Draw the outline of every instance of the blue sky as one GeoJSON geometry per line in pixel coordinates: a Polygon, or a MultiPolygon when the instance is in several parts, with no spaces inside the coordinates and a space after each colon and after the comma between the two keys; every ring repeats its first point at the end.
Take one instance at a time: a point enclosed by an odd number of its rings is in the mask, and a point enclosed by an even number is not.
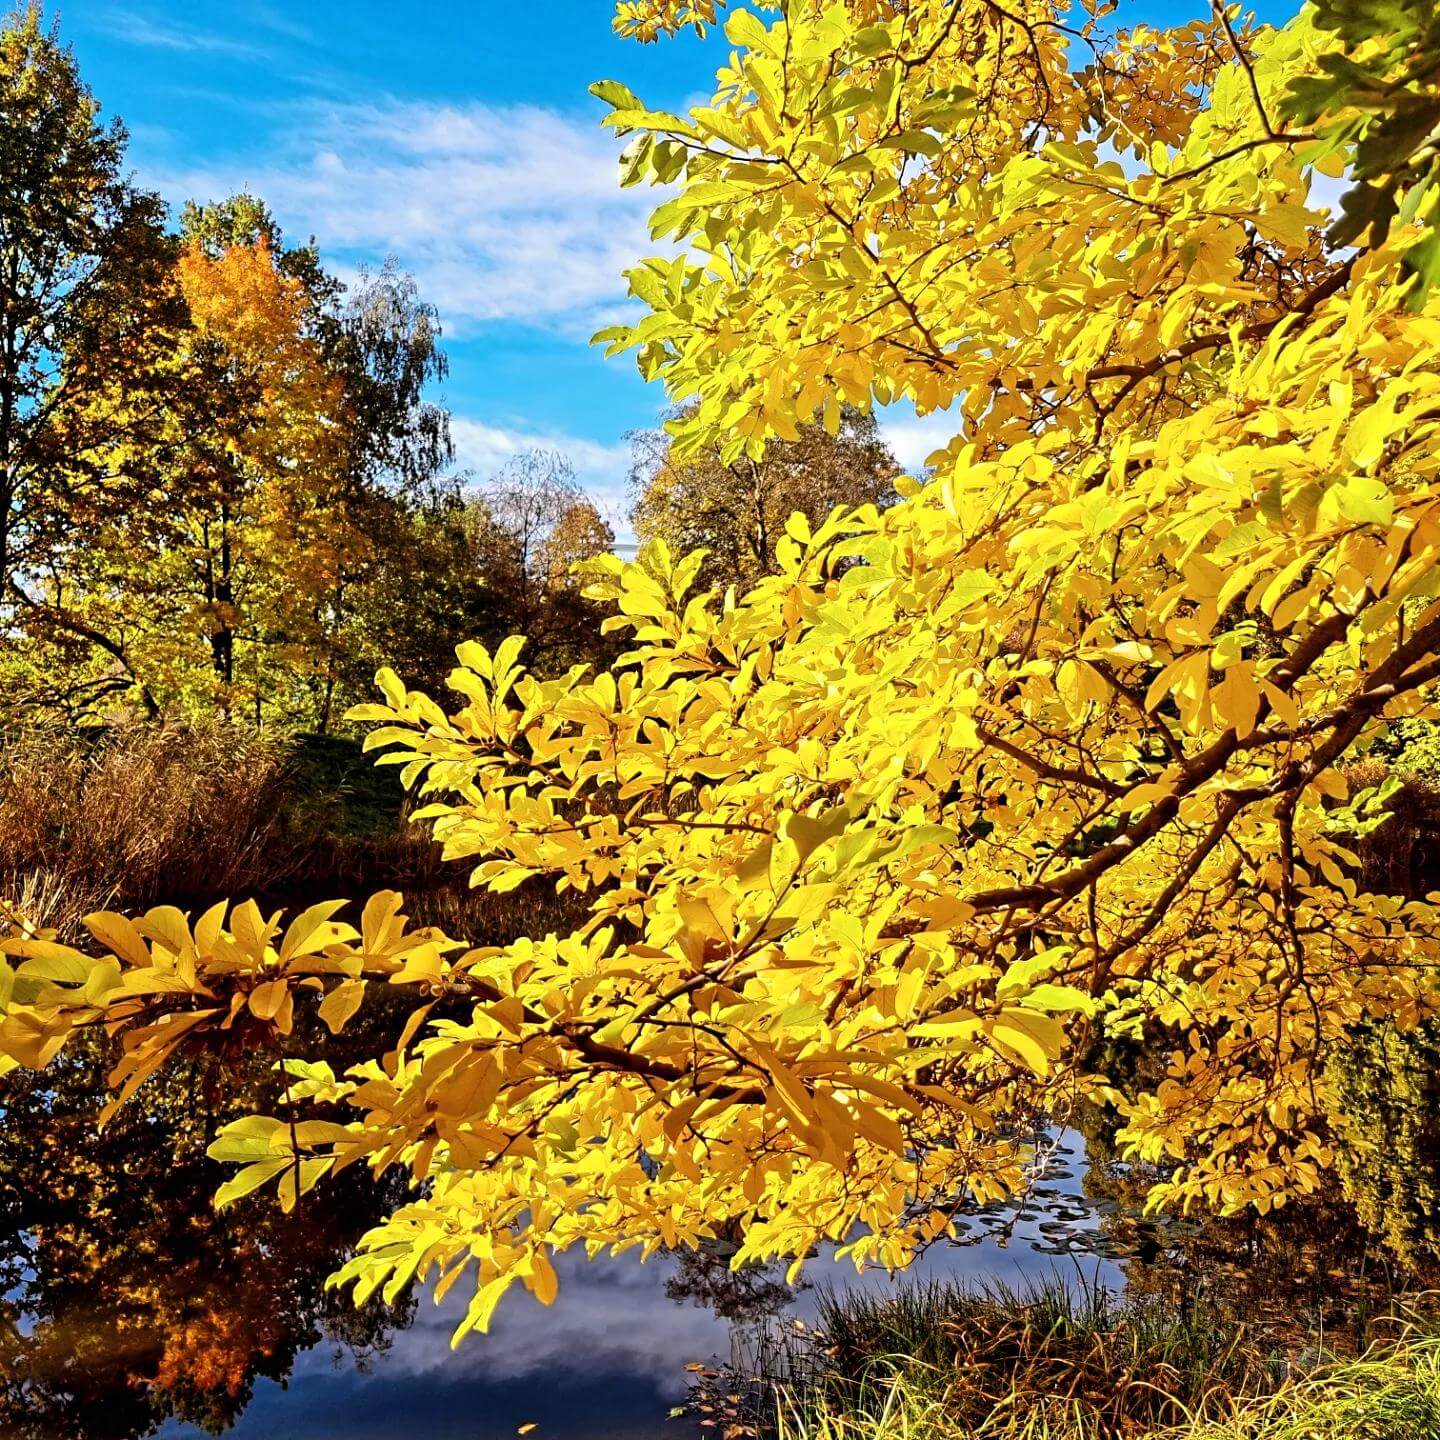
{"type": "MultiPolygon", "coordinates": [[[[537,444],[562,449],[615,522],[622,519],[629,429],[654,424],[664,396],[641,381],[628,357],[607,361],[586,341],[625,307],[621,269],[650,250],[644,221],[654,195],[617,188],[614,140],[597,126],[604,108],[586,93],[596,78],[620,78],[651,102],[672,110],[707,95],[723,37],[640,46],[613,37],[607,0],[412,0],[407,8],[372,0],[186,0],[71,0],[59,10],[62,32],[103,107],[128,124],[135,177],[175,204],[253,190],[269,203],[291,240],[315,236],[328,263],[343,274],[395,255],[441,312],[452,371],[444,396],[453,410],[460,461],[482,477],[520,449],[537,444]]],[[[895,417],[886,429],[903,463],[919,465],[944,426],[895,417]]],[[[1155,21],[1186,17],[1201,0],[1145,0],[1134,7],[1155,21]]]]}

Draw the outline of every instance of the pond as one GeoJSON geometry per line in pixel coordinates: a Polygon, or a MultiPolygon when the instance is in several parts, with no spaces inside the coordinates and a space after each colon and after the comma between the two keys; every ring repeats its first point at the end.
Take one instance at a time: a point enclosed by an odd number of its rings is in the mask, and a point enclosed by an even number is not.
{"type": "MultiPolygon", "coordinates": [[[[683,1292],[685,1277],[671,1256],[649,1262],[597,1261],[566,1255],[558,1262],[562,1288],[553,1306],[543,1307],[526,1293],[506,1300],[488,1335],[473,1337],[452,1352],[448,1338],[464,1312],[464,1297],[452,1294],[437,1308],[422,1294],[409,1325],[389,1338],[388,1348],[360,1364],[324,1344],[299,1356],[285,1389],[272,1380],[261,1383],[232,1433],[238,1437],[292,1440],[389,1440],[402,1426],[433,1440],[506,1440],[533,1422],[536,1440],[636,1440],[669,1435],[681,1440],[695,1433],[694,1421],[667,1413],[684,1402],[689,1378],[686,1365],[727,1357],[743,1319],[729,1320],[683,1292]]],[[[1021,1280],[1050,1273],[1056,1259],[1032,1249],[1023,1235],[1002,1251],[991,1241],[972,1248],[931,1250],[921,1263],[923,1273],[1021,1280]]],[[[802,1319],[811,1317],[817,1285],[889,1284],[882,1276],[857,1277],[852,1267],[816,1259],[808,1283],[779,1313],[802,1319]]],[[[204,1430],[173,1421],[159,1433],[169,1440],[198,1440],[204,1430]]],[[[1090,1260],[1085,1269],[1113,1279],[1114,1262],[1090,1260]]],[[[1027,1221],[1028,1239],[1041,1239],[1027,1221]]]]}
{"type": "MultiPolygon", "coordinates": [[[[502,1305],[490,1333],[449,1348],[466,1300],[461,1285],[438,1307],[424,1293],[357,1311],[323,1282],[400,1191],[350,1171],[288,1216],[257,1196],[218,1216],[208,1202],[223,1171],[203,1153],[216,1128],[237,1113],[262,1109],[273,1084],[268,1058],[206,1055],[153,1082],[100,1134],[93,1112],[109,1057],[92,1037],[43,1076],[7,1081],[0,1139],[0,1434],[7,1440],[190,1440],[223,1430],[241,1440],[367,1440],[406,1431],[434,1440],[506,1440],[532,1424],[534,1440],[596,1440],[697,1435],[698,1418],[682,1415],[693,1367],[730,1357],[757,1325],[812,1323],[824,1288],[887,1288],[897,1282],[821,1255],[811,1261],[797,1290],[765,1271],[734,1277],[721,1255],[597,1261],[561,1256],[559,1299],[548,1309],[521,1292],[502,1305]]],[[[1391,1285],[1360,1238],[1324,1214],[1272,1226],[1141,1220],[1128,1202],[1137,1179],[1069,1131],[1050,1138],[1053,1155],[1024,1204],[991,1207],[968,1218],[963,1243],[932,1246],[910,1276],[1001,1283],[1016,1289],[1057,1275],[1068,1283],[1184,1295],[1235,1290],[1247,1314],[1264,1313],[1300,1335],[1350,1323],[1357,1311],[1345,1292],[1357,1274],[1391,1285]]]]}

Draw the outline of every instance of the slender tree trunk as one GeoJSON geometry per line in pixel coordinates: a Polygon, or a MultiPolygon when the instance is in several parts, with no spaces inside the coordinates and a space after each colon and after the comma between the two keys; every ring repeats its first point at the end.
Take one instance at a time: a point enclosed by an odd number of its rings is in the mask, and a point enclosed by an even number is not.
{"type": "Polygon", "coordinates": [[[768,573],[773,567],[773,558],[770,552],[770,540],[764,500],[764,487],[762,481],[762,474],[759,463],[752,459],[751,469],[753,505],[755,514],[756,557],[762,573],[768,573]]]}
{"type": "Polygon", "coordinates": [[[13,327],[7,324],[4,331],[3,349],[0,353],[0,594],[8,594],[10,582],[12,526],[16,499],[17,413],[16,378],[14,372],[15,338],[13,327]]]}
{"type": "Polygon", "coordinates": [[[217,678],[228,688],[234,681],[234,632],[229,618],[233,605],[232,550],[228,502],[222,502],[220,524],[219,570],[211,569],[210,599],[215,610],[216,626],[211,638],[212,656],[217,678]]]}
{"type": "Polygon", "coordinates": [[[337,680],[336,673],[336,652],[338,644],[338,632],[342,621],[344,600],[344,574],[339,574],[336,579],[332,620],[326,640],[326,674],[318,723],[318,730],[321,735],[328,734],[337,680]]]}

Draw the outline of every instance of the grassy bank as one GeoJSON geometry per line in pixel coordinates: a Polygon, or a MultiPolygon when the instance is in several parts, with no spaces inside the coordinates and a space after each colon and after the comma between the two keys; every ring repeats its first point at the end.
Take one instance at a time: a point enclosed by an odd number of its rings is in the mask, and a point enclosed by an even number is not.
{"type": "Polygon", "coordinates": [[[163,902],[187,908],[249,896],[287,908],[319,898],[361,897],[378,888],[400,888],[416,921],[441,925],[462,937],[491,940],[534,926],[541,932],[565,921],[553,897],[539,892],[497,897],[469,890],[465,866],[444,863],[425,829],[408,824],[405,800],[393,770],[378,770],[355,741],[335,737],[282,735],[210,718],[183,722],[135,722],[92,731],[12,726],[0,733],[0,896],[14,898],[38,921],[72,933],[83,913],[109,905],[132,910],[163,902]]]}
{"type": "Polygon", "coordinates": [[[1440,1440],[1440,1338],[1418,1335],[1359,1358],[1332,1363],[1303,1378],[1289,1380],[1268,1396],[1228,1402],[1224,1416],[1183,1421],[1173,1426],[1112,1425],[1086,1413],[1078,1404],[1059,1414],[1054,1403],[1025,1403],[1021,1396],[998,1423],[964,1427],[927,1387],[904,1380],[888,1389],[878,1409],[860,1416],[829,1408],[802,1414],[781,1412],[778,1433],[785,1440],[993,1440],[1198,1440],[1440,1440]]]}
{"type": "Polygon", "coordinates": [[[1440,1339],[1417,1329],[1391,1328],[1392,1339],[1358,1356],[1338,1357],[1319,1343],[1280,1343],[1270,1327],[1254,1327],[1194,1300],[1179,1304],[1117,1297],[1104,1289],[1056,1282],[1023,1292],[942,1283],[907,1287],[886,1295],[822,1297],[818,1328],[777,1327],[759,1332],[726,1369],[704,1376],[693,1406],[717,1433],[781,1440],[1176,1440],[1440,1440],[1440,1339]]]}

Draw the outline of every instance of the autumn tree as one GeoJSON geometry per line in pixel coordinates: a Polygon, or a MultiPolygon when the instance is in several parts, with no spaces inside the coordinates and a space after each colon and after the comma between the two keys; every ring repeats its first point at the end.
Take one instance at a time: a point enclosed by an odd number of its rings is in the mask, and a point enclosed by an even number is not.
{"type": "Polygon", "coordinates": [[[583,596],[583,581],[573,567],[613,548],[614,533],[579,487],[564,457],[543,452],[520,457],[473,489],[437,482],[404,492],[402,504],[386,496],[369,510],[373,560],[348,591],[350,611],[344,643],[346,701],[369,693],[376,666],[387,665],[416,687],[440,687],[454,664],[454,642],[457,631],[496,645],[516,627],[521,616],[532,639],[532,661],[543,670],[555,670],[580,658],[601,659],[615,652],[600,630],[602,611],[583,596]]]}
{"type": "Polygon", "coordinates": [[[38,4],[28,4],[0,19],[0,614],[8,625],[57,622],[71,638],[106,645],[108,637],[82,637],[83,624],[43,589],[62,549],[95,518],[149,493],[154,479],[139,459],[161,433],[175,377],[164,362],[184,312],[168,279],[173,258],[159,198],[133,187],[125,176],[125,133],[119,124],[101,125],[96,102],[38,4]],[[96,402],[123,380],[128,402],[120,408],[96,402]]]}
{"type": "MultiPolygon", "coordinates": [[[[1438,900],[1365,887],[1353,838],[1370,804],[1345,767],[1404,718],[1432,718],[1440,666],[1440,307],[1425,259],[1436,206],[1428,131],[1388,120],[1436,104],[1439,38],[1424,3],[1308,9],[1280,30],[1248,28],[1226,9],[1182,28],[1119,31],[1041,0],[795,0],[767,19],[735,9],[714,100],[681,117],[650,109],[618,83],[596,87],[628,143],[622,175],[671,187],[652,224],[671,249],[630,274],[645,313],[605,335],[688,408],[672,427],[676,453],[757,458],[813,421],[837,431],[846,403],[948,408],[956,428],[926,484],[901,481],[902,503],[789,519],[772,574],[733,598],[696,587],[700,561],[652,544],[634,565],[599,556],[590,590],[632,646],[613,669],[537,679],[521,665],[522,640],[459,646],[452,711],[383,671],[371,742],[429,802],[419,815],[490,890],[544,882],[589,904],[576,930],[479,948],[408,925],[395,895],[373,896],[353,925],[326,904],[285,922],[254,907],[93,917],[86,954],[8,917],[0,1045],[15,1065],[45,1065],[77,1029],[102,1020],[123,1038],[117,1104],[185,1045],[234,1030],[288,1033],[307,993],[337,1029],[379,988],[414,987],[420,1003],[392,1046],[343,1075],[312,1063],[291,1099],[347,1108],[350,1120],[251,1117],[226,1132],[224,1203],[273,1183],[283,1206],[345,1166],[406,1167],[420,1184],[340,1272],[359,1295],[397,1295],[416,1273],[476,1286],[463,1329],[483,1327],[510,1286],[554,1297],[554,1253],[735,1242],[734,1262],[803,1257],[827,1240],[861,1263],[903,1264],[962,1210],[1024,1186],[1036,1128],[1086,1103],[1113,1106],[1117,1153],[1153,1173],[1147,1204],[1265,1212],[1321,1187],[1334,1172],[1332,1053],[1377,1019],[1411,1031],[1440,1011],[1438,900]],[[1312,182],[1355,160],[1354,179],[1387,197],[1360,232],[1328,239],[1312,182]],[[1097,1036],[1146,1048],[1158,1077],[1124,1088],[1090,1066],[1097,1036]]],[[[618,19],[642,40],[714,16],[693,0],[633,0],[618,19]]]]}
{"type": "MultiPolygon", "coordinates": [[[[323,731],[362,692],[379,661],[374,642],[390,632],[372,607],[383,569],[412,570],[422,516],[454,505],[448,414],[428,399],[427,388],[445,369],[437,318],[408,277],[390,264],[348,289],[326,272],[313,245],[288,246],[262,201],[243,194],[208,206],[187,205],[165,277],[178,321],[149,361],[167,386],[145,436],[109,439],[96,453],[147,478],[142,488],[112,492],[82,515],[71,506],[67,526],[27,585],[24,641],[4,657],[10,696],[51,711],[94,713],[128,695],[153,712],[167,706],[214,706],[262,719],[267,712],[323,731]]],[[[128,413],[145,398],[131,371],[123,368],[91,385],[84,411],[98,420],[128,413]]],[[[471,623],[472,611],[449,611],[450,625],[471,623]]]]}
{"type": "MultiPolygon", "coordinates": [[[[394,630],[373,602],[394,581],[412,585],[443,576],[456,602],[433,614],[441,623],[473,625],[477,614],[465,600],[466,577],[445,564],[432,543],[454,535],[441,518],[454,510],[458,491],[449,469],[454,457],[448,412],[429,398],[431,385],[448,375],[437,311],[421,298],[414,279],[389,260],[376,272],[362,271],[352,289],[321,310],[317,336],[326,365],[340,377],[344,420],[342,458],[335,478],[336,500],[346,515],[350,531],[367,541],[338,550],[331,588],[315,599],[324,648],[313,679],[315,724],[322,733],[360,694],[366,678],[389,651],[377,646],[376,628],[394,630]]],[[[401,607],[423,626],[412,606],[401,607]]]]}
{"type": "MultiPolygon", "coordinates": [[[[52,501],[48,554],[25,575],[24,645],[5,657],[7,669],[29,668],[39,685],[10,684],[12,695],[30,688],[51,702],[104,700],[115,688],[138,696],[152,713],[182,696],[232,706],[241,698],[255,699],[260,669],[270,665],[278,614],[304,620],[307,587],[324,583],[333,549],[319,513],[340,462],[340,385],[323,363],[308,324],[313,300],[258,203],[246,198],[218,207],[186,210],[187,230],[170,242],[160,283],[176,319],[163,341],[142,357],[146,371],[96,364],[72,404],[83,425],[103,436],[92,451],[99,465],[140,478],[132,487],[109,486],[88,506],[69,494],[52,501]],[[122,426],[139,405],[151,417],[143,435],[122,426]],[[163,395],[147,400],[151,374],[163,380],[163,395]]],[[[62,392],[72,387],[67,354],[55,382],[62,392]]]]}
{"type": "Polygon", "coordinates": [[[18,1077],[7,1089],[0,1158],[0,1427],[8,1440],[46,1440],[82,1434],[100,1440],[142,1440],[172,1417],[216,1434],[234,1422],[262,1377],[284,1381],[298,1353],[324,1340],[366,1356],[408,1319],[413,1299],[359,1314],[323,1282],[359,1237],[404,1191],[399,1184],[375,1186],[358,1174],[324,1211],[293,1217],[252,1205],[217,1214],[208,1204],[216,1165],[205,1152],[225,1122],[274,1103],[283,1082],[266,1051],[199,1054],[178,1064],[103,1131],[94,1123],[113,1049],[97,1030],[45,1074],[18,1077]]]}
{"type": "Polygon", "coordinates": [[[641,542],[660,539],[677,555],[703,549],[708,553],[699,578],[706,585],[747,587],[775,568],[777,548],[791,513],[801,513],[817,527],[836,507],[884,506],[895,498],[893,482],[900,468],[880,437],[874,414],[845,406],[836,435],[817,423],[800,426],[795,439],[775,439],[761,456],[724,459],[718,445],[685,458],[674,454],[671,436],[665,431],[642,431],[633,436],[632,523],[641,542]]]}
{"type": "Polygon", "coordinates": [[[501,600],[508,628],[531,637],[534,657],[541,667],[555,668],[593,649],[592,639],[598,638],[599,617],[584,600],[574,566],[608,552],[614,545],[614,533],[584,493],[567,458],[555,451],[535,450],[520,453],[480,484],[469,504],[468,521],[476,561],[488,588],[501,600]]]}
{"type": "Polygon", "coordinates": [[[335,479],[343,464],[344,388],[325,362],[307,323],[310,298],[301,279],[285,272],[269,235],[212,247],[197,236],[187,236],[177,275],[191,317],[191,360],[204,374],[206,396],[201,423],[190,428],[180,460],[185,511],[180,517],[181,541],[154,563],[174,567],[176,595],[205,630],[218,697],[228,706],[245,697],[258,706],[268,685],[265,670],[303,648],[316,619],[312,597],[332,586],[342,550],[359,541],[335,500],[335,479]]]}

